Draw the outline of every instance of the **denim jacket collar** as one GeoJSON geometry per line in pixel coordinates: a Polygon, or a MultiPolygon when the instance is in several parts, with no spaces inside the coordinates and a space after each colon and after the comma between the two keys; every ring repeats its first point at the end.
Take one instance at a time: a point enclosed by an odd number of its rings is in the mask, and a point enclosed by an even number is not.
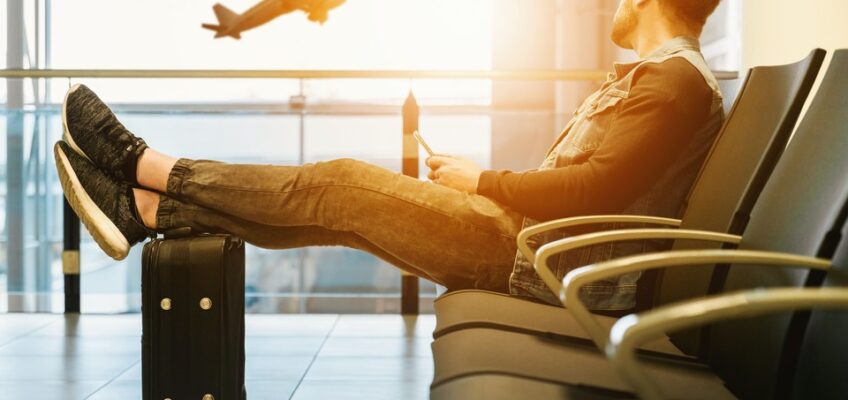
{"type": "Polygon", "coordinates": [[[614,78],[625,76],[635,68],[647,61],[662,58],[686,50],[700,52],[700,43],[698,39],[686,36],[679,36],[665,42],[659,47],[646,57],[637,61],[629,63],[614,63],[615,74],[610,78],[614,78]]]}

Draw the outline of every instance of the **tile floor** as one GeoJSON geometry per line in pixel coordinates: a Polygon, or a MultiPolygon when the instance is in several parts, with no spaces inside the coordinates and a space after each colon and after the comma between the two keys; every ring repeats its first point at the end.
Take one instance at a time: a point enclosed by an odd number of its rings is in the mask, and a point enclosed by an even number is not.
{"type": "MultiPolygon", "coordinates": [[[[408,317],[388,315],[251,315],[247,317],[247,354],[246,379],[249,399],[428,399],[433,366],[430,345],[435,320],[433,316],[408,317]]],[[[29,314],[0,314],[0,399],[58,400],[63,399],[141,399],[140,335],[141,329],[140,315],[103,316],[99,315],[72,316],[29,314]]]]}

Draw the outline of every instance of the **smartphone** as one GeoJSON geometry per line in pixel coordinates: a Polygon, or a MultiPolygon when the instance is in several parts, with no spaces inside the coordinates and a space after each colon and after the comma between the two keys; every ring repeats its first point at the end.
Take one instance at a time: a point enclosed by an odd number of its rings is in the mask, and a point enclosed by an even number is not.
{"type": "Polygon", "coordinates": [[[418,142],[425,150],[429,155],[431,157],[435,156],[435,154],[425,141],[424,141],[419,132],[419,131],[416,130],[413,134],[414,137],[418,142]]]}

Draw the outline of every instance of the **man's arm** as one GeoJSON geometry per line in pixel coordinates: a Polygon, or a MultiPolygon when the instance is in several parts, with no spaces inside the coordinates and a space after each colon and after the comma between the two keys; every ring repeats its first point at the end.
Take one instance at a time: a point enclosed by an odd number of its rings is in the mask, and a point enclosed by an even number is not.
{"type": "Polygon", "coordinates": [[[459,157],[443,155],[438,155],[427,158],[426,163],[431,169],[427,177],[435,183],[468,193],[475,194],[477,191],[478,181],[483,170],[473,161],[459,157]]]}
{"type": "Polygon", "coordinates": [[[622,101],[621,109],[598,149],[585,163],[549,170],[518,173],[507,171],[483,171],[479,178],[477,193],[491,198],[529,217],[542,221],[572,216],[611,213],[619,212],[641,195],[647,186],[654,184],[682,153],[693,136],[708,120],[712,97],[711,92],[698,71],[685,60],[673,57],[665,63],[643,66],[628,98],[622,101]]]}

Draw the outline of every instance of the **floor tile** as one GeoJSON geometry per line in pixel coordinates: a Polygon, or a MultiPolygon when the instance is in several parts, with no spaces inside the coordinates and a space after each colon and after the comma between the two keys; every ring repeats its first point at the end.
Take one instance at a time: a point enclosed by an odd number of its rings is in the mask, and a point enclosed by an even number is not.
{"type": "Polygon", "coordinates": [[[86,400],[112,400],[116,399],[125,400],[142,400],[142,390],[141,381],[113,381],[90,396],[86,400]]]}
{"type": "MultiPolygon", "coordinates": [[[[302,378],[314,357],[263,356],[251,355],[246,358],[246,380],[255,381],[269,381],[274,380],[297,381],[302,378]]],[[[115,381],[141,381],[142,367],[140,361],[118,377],[115,381]]]]}
{"type": "MultiPolygon", "coordinates": [[[[246,380],[253,381],[270,381],[274,380],[287,381],[297,381],[302,378],[314,357],[287,357],[249,356],[246,360],[246,380]]],[[[139,362],[117,377],[116,381],[141,381],[142,367],[140,362],[139,362]]]]}
{"type": "Polygon", "coordinates": [[[367,400],[394,400],[398,399],[409,400],[424,400],[429,398],[429,389],[430,381],[401,382],[385,381],[358,381],[354,382],[344,380],[340,381],[303,381],[292,398],[292,400],[322,400],[326,399],[367,400]]]}
{"type": "Polygon", "coordinates": [[[251,336],[246,338],[245,345],[245,349],[247,357],[258,356],[315,356],[326,339],[322,337],[302,338],[285,338],[269,337],[251,336]]]}
{"type": "Polygon", "coordinates": [[[23,380],[42,381],[68,381],[107,380],[117,377],[131,366],[138,361],[138,357],[134,356],[100,356],[72,357],[38,356],[0,356],[0,381],[19,381],[23,380]]]}
{"type": "Polygon", "coordinates": [[[248,357],[246,361],[246,379],[259,381],[282,380],[301,380],[306,371],[313,359],[312,357],[248,357]]]}
{"type": "Polygon", "coordinates": [[[432,340],[425,338],[399,338],[391,337],[373,338],[351,337],[329,337],[322,347],[319,356],[342,357],[424,357],[428,358],[432,357],[431,345],[432,340]]]}
{"type": "Polygon", "coordinates": [[[432,334],[435,328],[435,317],[431,315],[423,315],[418,317],[394,315],[342,315],[331,334],[332,337],[411,337],[432,338],[432,334]]]}
{"type": "Polygon", "coordinates": [[[80,400],[85,399],[106,383],[106,379],[99,381],[79,381],[75,382],[53,381],[24,382],[4,381],[0,381],[0,400],[80,400]]]}
{"type": "Polygon", "coordinates": [[[142,378],[142,366],[140,360],[131,367],[120,375],[114,380],[119,381],[132,381],[141,382],[142,378]]]}
{"type": "Polygon", "coordinates": [[[248,315],[246,318],[246,336],[253,336],[296,337],[323,337],[327,336],[337,321],[338,315],[248,315]]]}
{"type": "Polygon", "coordinates": [[[303,380],[345,380],[349,381],[368,380],[416,381],[431,381],[433,374],[433,361],[428,358],[390,358],[382,357],[378,358],[368,357],[320,357],[315,360],[303,380]]]}
{"type": "Polygon", "coordinates": [[[23,336],[23,334],[16,335],[12,334],[0,334],[0,346],[2,346],[19,338],[23,336]]]}
{"type": "MultiPolygon", "coordinates": [[[[292,360],[278,357],[259,359],[259,357],[248,358],[246,377],[246,383],[249,400],[262,399],[286,399],[290,397],[307,367],[310,360],[305,358],[292,360]],[[285,371],[285,368],[275,367],[273,373],[284,378],[269,379],[270,374],[267,368],[268,362],[287,363],[289,371],[285,371]],[[264,373],[257,373],[254,369],[267,367],[264,373]],[[256,380],[257,377],[265,380],[256,380]]],[[[98,392],[98,396],[92,397],[92,399],[140,399],[141,391],[141,363],[138,363],[116,379],[107,387],[104,395],[98,392]]]]}
{"type": "MultiPolygon", "coordinates": [[[[406,317],[391,315],[250,315],[246,317],[247,328],[246,349],[247,353],[246,378],[250,399],[315,399],[319,398],[408,399],[426,399],[433,371],[430,343],[435,321],[432,316],[406,317]]],[[[139,315],[79,315],[63,316],[22,314],[0,316],[0,399],[86,399],[141,399],[140,333],[141,320],[139,315]]]]}
{"type": "Polygon", "coordinates": [[[65,357],[106,355],[141,356],[141,348],[140,337],[103,337],[99,338],[89,337],[58,337],[36,336],[30,335],[0,346],[0,356],[50,356],[65,357]]]}
{"type": "Polygon", "coordinates": [[[48,314],[0,314],[0,342],[4,339],[12,339],[23,335],[28,334],[37,329],[61,320],[63,316],[48,314]]]}
{"type": "Polygon", "coordinates": [[[289,399],[292,395],[299,382],[296,380],[276,380],[272,381],[246,381],[247,393],[248,400],[268,400],[289,399]]]}
{"type": "Polygon", "coordinates": [[[81,316],[77,314],[70,314],[55,322],[33,332],[32,335],[37,336],[45,336],[49,337],[64,336],[107,337],[125,336],[140,337],[142,330],[141,316],[137,314],[127,315],[87,315],[81,316]]]}
{"type": "MultiPolygon", "coordinates": [[[[276,381],[250,381],[246,382],[248,399],[253,400],[272,400],[287,399],[291,397],[299,382],[296,380],[280,380],[276,381]]],[[[142,389],[140,381],[113,381],[87,399],[90,400],[112,400],[116,399],[125,400],[142,400],[142,389]]]]}

